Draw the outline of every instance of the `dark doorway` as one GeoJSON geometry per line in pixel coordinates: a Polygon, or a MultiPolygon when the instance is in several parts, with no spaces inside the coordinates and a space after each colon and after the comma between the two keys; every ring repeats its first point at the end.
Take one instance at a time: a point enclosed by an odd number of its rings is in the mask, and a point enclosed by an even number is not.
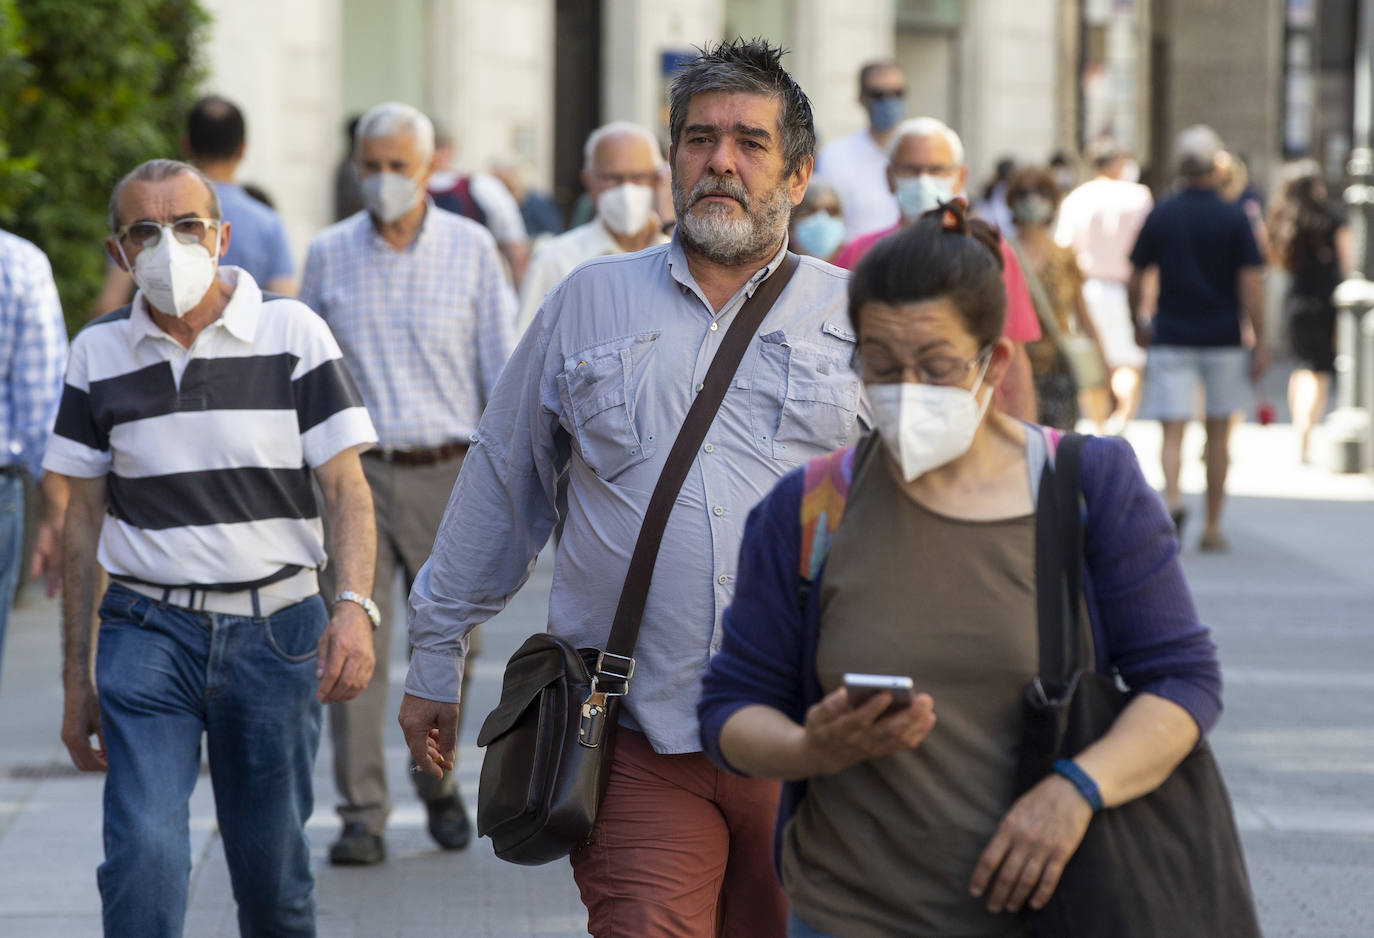
{"type": "Polygon", "coordinates": [[[583,146],[587,137],[601,122],[602,0],[556,0],[555,14],[554,113],[554,197],[565,218],[570,218],[574,204],[582,191],[579,175],[583,165],[583,146]]]}

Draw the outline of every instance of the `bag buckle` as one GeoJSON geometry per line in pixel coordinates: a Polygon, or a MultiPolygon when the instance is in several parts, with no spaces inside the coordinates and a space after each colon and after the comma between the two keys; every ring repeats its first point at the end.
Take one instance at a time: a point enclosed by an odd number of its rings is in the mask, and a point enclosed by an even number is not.
{"type": "Polygon", "coordinates": [[[635,668],[635,658],[603,651],[599,651],[596,668],[597,675],[617,679],[626,683],[632,678],[635,668]],[[606,668],[607,659],[614,659],[627,665],[622,674],[606,668]]]}
{"type": "Polygon", "coordinates": [[[578,741],[581,746],[595,749],[601,744],[604,734],[607,712],[607,692],[597,690],[593,679],[591,692],[581,707],[578,731],[578,741]]]}

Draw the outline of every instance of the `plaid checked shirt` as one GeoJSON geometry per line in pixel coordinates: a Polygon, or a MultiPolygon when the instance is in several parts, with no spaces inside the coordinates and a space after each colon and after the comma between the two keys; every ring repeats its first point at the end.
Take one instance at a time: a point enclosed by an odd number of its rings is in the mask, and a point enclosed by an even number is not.
{"type": "Polygon", "coordinates": [[[19,465],[29,472],[35,481],[41,476],[44,450],[55,419],[62,388],[68,346],[65,325],[49,261],[38,247],[19,237],[0,230],[0,430],[4,435],[5,454],[0,455],[0,465],[19,465]]]}
{"type": "Polygon", "coordinates": [[[367,212],[360,212],[324,230],[311,242],[298,297],[328,323],[358,384],[384,449],[428,449],[450,442],[471,440],[486,402],[515,343],[516,302],[491,235],[482,226],[430,204],[416,240],[399,252],[377,235],[367,212]]]}

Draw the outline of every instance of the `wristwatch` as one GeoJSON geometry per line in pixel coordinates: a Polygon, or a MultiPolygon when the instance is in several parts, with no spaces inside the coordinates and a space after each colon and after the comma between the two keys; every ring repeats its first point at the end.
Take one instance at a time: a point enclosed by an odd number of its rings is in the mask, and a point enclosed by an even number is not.
{"type": "Polygon", "coordinates": [[[381,616],[379,608],[371,598],[365,597],[351,590],[339,591],[332,601],[336,604],[341,601],[346,601],[354,603],[362,607],[372,624],[374,631],[380,626],[381,616]]]}

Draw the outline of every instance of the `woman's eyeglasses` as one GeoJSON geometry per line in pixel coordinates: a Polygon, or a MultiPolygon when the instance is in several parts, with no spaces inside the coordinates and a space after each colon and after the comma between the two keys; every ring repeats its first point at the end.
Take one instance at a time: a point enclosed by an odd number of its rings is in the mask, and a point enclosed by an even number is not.
{"type": "Polygon", "coordinates": [[[215,219],[197,217],[179,218],[166,226],[152,221],[137,221],[123,226],[116,231],[116,237],[142,249],[153,249],[160,243],[164,228],[170,228],[177,241],[184,244],[194,244],[202,241],[210,228],[219,226],[220,222],[215,219]]]}
{"type": "Polygon", "coordinates": [[[901,382],[908,374],[913,374],[919,383],[938,385],[953,385],[961,382],[969,371],[981,364],[991,350],[986,348],[971,359],[954,356],[934,355],[926,357],[912,365],[901,363],[886,355],[875,357],[860,354],[856,356],[860,372],[864,380],[877,384],[901,382]]]}

